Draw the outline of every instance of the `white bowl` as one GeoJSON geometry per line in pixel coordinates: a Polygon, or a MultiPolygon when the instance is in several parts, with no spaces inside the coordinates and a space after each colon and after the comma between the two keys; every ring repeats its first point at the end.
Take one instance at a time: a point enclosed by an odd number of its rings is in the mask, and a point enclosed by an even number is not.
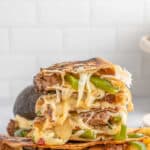
{"type": "Polygon", "coordinates": [[[145,36],[141,39],[140,44],[140,46],[143,51],[150,53],[150,36],[145,36]]]}
{"type": "Polygon", "coordinates": [[[144,115],[142,123],[144,127],[150,127],[150,113],[145,115],[144,115]]]}

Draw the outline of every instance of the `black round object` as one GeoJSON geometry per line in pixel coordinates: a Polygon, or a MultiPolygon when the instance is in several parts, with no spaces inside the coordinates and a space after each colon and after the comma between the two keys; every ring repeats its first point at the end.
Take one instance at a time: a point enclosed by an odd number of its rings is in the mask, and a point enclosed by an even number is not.
{"type": "Polygon", "coordinates": [[[18,96],[16,99],[13,110],[14,114],[14,115],[18,115],[17,114],[27,119],[31,119],[30,120],[34,119],[36,115],[35,112],[35,104],[37,100],[41,94],[36,92],[34,89],[33,85],[26,87],[18,96]]]}

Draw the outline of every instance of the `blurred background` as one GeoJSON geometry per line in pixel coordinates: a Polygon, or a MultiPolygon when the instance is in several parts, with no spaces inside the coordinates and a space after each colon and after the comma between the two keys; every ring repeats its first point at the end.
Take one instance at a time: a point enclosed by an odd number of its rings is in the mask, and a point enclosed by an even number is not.
{"type": "Polygon", "coordinates": [[[143,51],[141,51],[139,44],[142,37],[149,34],[150,30],[150,0],[71,0],[0,0],[0,95],[1,115],[0,122],[0,127],[4,127],[9,117],[5,117],[12,115],[12,106],[18,93],[26,86],[32,84],[33,76],[39,71],[40,67],[45,67],[55,62],[63,61],[85,59],[93,57],[103,57],[128,69],[133,75],[133,82],[132,91],[135,98],[140,101],[150,96],[150,54],[143,51]]]}

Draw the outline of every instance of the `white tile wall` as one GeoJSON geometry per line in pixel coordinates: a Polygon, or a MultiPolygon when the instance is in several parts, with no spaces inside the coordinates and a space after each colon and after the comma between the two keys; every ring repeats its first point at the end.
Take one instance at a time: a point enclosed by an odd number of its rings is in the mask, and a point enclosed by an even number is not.
{"type": "Polygon", "coordinates": [[[0,28],[0,54],[4,54],[8,52],[9,50],[9,38],[8,35],[9,37],[8,31],[10,31],[6,28],[0,28]]]}
{"type": "Polygon", "coordinates": [[[89,0],[39,0],[39,10],[40,22],[42,23],[54,25],[69,26],[73,26],[88,25],[89,21],[89,0]]]}
{"type": "Polygon", "coordinates": [[[56,62],[75,59],[86,59],[92,57],[104,57],[115,63],[117,63],[125,67],[133,73],[134,84],[132,88],[134,95],[143,96],[150,96],[149,88],[150,90],[150,69],[148,69],[150,64],[150,58],[147,53],[146,55],[140,53],[139,42],[141,36],[150,33],[150,4],[149,0],[72,0],[0,0],[0,92],[0,97],[6,97],[10,99],[6,104],[12,104],[14,101],[17,94],[21,90],[27,85],[32,83],[32,78],[39,69],[41,67],[47,66],[56,62]]]}
{"type": "Polygon", "coordinates": [[[116,47],[116,29],[112,27],[102,27],[100,28],[86,28],[66,29],[64,32],[64,49],[68,52],[76,51],[74,52],[78,53],[82,52],[81,51],[89,56],[92,54],[93,54],[94,56],[93,51],[97,50],[102,51],[108,53],[106,52],[111,52],[115,51],[116,47]]]}
{"type": "Polygon", "coordinates": [[[7,56],[0,56],[0,79],[3,80],[9,80],[24,79],[28,79],[32,78],[35,73],[36,73],[37,69],[36,65],[36,61],[34,57],[26,56],[27,57],[23,56],[14,56],[11,55],[7,56]]]}
{"type": "MultiPolygon", "coordinates": [[[[149,91],[150,87],[149,84],[149,80],[146,80],[142,78],[141,80],[134,80],[133,84],[134,82],[134,86],[132,88],[132,92],[133,90],[135,94],[136,92],[136,96],[139,97],[143,97],[148,96],[149,99],[149,91]]],[[[134,98],[136,101],[135,97],[134,98]]]]}
{"type": "Polygon", "coordinates": [[[89,37],[89,42],[90,46],[89,44],[90,50],[91,52],[97,50],[102,51],[106,53],[113,52],[115,52],[116,48],[116,28],[112,27],[102,27],[100,28],[95,28],[91,29],[89,37]]]}
{"type": "Polygon", "coordinates": [[[145,21],[149,23],[150,23],[150,1],[149,0],[145,0],[145,21]]]}
{"type": "Polygon", "coordinates": [[[46,52],[50,54],[50,53],[57,52],[57,53],[61,50],[62,46],[62,33],[61,31],[57,29],[41,28],[42,27],[38,28],[38,27],[36,28],[16,28],[12,29],[12,39],[11,43],[12,51],[14,54],[19,53],[24,54],[22,53],[26,53],[36,55],[37,53],[41,53],[40,54],[46,51],[46,52]]]}
{"type": "Polygon", "coordinates": [[[11,90],[10,94],[12,99],[10,100],[12,101],[7,102],[11,105],[14,104],[16,96],[20,93],[20,91],[24,89],[24,87],[26,87],[32,84],[32,80],[30,79],[28,80],[12,80],[10,83],[10,90],[11,90]]]}
{"type": "Polygon", "coordinates": [[[74,29],[66,29],[64,32],[64,50],[68,52],[70,51],[72,54],[72,51],[76,51],[74,52],[79,54],[82,50],[82,52],[87,52],[88,54],[89,50],[89,42],[90,32],[89,28],[78,28],[74,29]]]}
{"type": "Polygon", "coordinates": [[[92,3],[92,20],[93,25],[110,24],[119,24],[117,23],[126,24],[137,24],[142,23],[143,19],[144,3],[144,1],[142,0],[131,0],[133,1],[127,0],[93,0],[92,3]]]}
{"type": "Polygon", "coordinates": [[[117,50],[122,52],[126,52],[128,53],[135,52],[135,54],[137,50],[140,50],[139,45],[140,44],[138,44],[141,38],[141,34],[140,33],[141,28],[140,26],[132,25],[134,26],[125,27],[120,25],[118,28],[117,35],[117,39],[118,43],[117,41],[118,48],[117,50]]]}
{"type": "MultiPolygon", "coordinates": [[[[0,91],[1,94],[0,94],[3,100],[3,98],[10,98],[10,86],[9,81],[1,81],[0,85],[0,89],[1,93],[0,91]]],[[[3,101],[2,100],[2,102],[3,102],[3,101]]]]}
{"type": "Polygon", "coordinates": [[[141,73],[141,77],[146,78],[144,79],[149,80],[150,78],[150,68],[149,70],[150,66],[150,54],[145,52],[145,53],[142,54],[142,64],[141,73]]]}
{"type": "Polygon", "coordinates": [[[36,7],[35,0],[4,0],[0,0],[0,25],[8,26],[13,25],[19,25],[34,24],[36,21],[36,7]]]}

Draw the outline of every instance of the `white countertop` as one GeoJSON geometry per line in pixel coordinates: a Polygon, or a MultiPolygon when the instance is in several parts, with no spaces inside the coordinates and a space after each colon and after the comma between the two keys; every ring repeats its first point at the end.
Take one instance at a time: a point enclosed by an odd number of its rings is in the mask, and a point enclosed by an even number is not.
{"type": "MultiPolygon", "coordinates": [[[[130,113],[129,112],[128,119],[128,126],[131,127],[140,127],[141,125],[141,121],[144,114],[149,113],[150,113],[150,98],[134,98],[134,104],[135,108],[134,112],[130,113]]],[[[0,108],[0,133],[6,133],[6,127],[8,122],[10,118],[13,118],[12,107],[12,105],[8,106],[9,105],[1,105],[0,108]]]]}

